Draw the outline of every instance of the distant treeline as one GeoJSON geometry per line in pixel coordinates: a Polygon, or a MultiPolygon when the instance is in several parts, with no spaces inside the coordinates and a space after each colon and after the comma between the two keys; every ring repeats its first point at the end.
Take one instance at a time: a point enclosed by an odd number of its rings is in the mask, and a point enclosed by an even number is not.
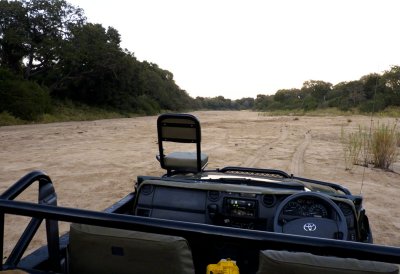
{"type": "Polygon", "coordinates": [[[285,89],[279,90],[273,95],[258,95],[254,104],[254,109],[267,111],[280,110],[302,109],[306,111],[324,108],[333,107],[346,111],[352,109],[357,109],[361,112],[369,112],[380,111],[390,106],[400,106],[400,66],[393,66],[382,74],[373,73],[362,77],[358,80],[343,82],[333,85],[328,82],[312,80],[304,82],[303,86],[299,89],[285,89]]]}
{"type": "Polygon", "coordinates": [[[381,75],[377,74],[370,74],[356,81],[346,82],[335,85],[321,81],[306,81],[301,89],[280,90],[274,95],[258,95],[256,99],[250,97],[232,101],[221,96],[212,98],[191,97],[175,83],[172,73],[161,68],[156,64],[145,61],[138,61],[132,52],[120,47],[121,37],[116,29],[111,27],[105,28],[101,25],[88,22],[82,9],[75,7],[63,0],[32,0],[16,1],[0,0],[0,113],[5,112],[25,120],[35,120],[45,113],[52,113],[54,103],[73,102],[84,104],[122,113],[156,114],[162,111],[186,111],[198,109],[210,109],[217,110],[238,109],[274,110],[281,109],[301,109],[308,110],[327,107],[337,107],[341,109],[358,108],[363,111],[379,110],[391,105],[400,106],[400,66],[395,66],[381,75]]]}

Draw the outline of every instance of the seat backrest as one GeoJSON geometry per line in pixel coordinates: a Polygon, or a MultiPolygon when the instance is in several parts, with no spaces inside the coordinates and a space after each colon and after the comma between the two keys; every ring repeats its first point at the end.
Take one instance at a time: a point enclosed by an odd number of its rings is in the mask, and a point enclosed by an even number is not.
{"type": "Polygon", "coordinates": [[[258,274],[321,274],[369,274],[386,273],[397,274],[399,273],[399,269],[397,265],[381,262],[343,258],[324,256],[319,256],[308,253],[270,250],[260,251],[260,257],[258,274]]]}
{"type": "Polygon", "coordinates": [[[165,158],[163,142],[191,143],[196,144],[197,171],[201,171],[202,164],[201,163],[201,132],[200,123],[198,119],[194,116],[190,114],[163,114],[158,117],[157,122],[158,141],[159,147],[159,160],[162,168],[167,169],[169,168],[165,165],[164,157],[165,158]]]}
{"type": "Polygon", "coordinates": [[[164,235],[133,231],[79,224],[72,224],[70,231],[70,239],[68,250],[69,272],[72,273],[194,273],[194,269],[191,252],[185,239],[177,236],[164,235]]]}

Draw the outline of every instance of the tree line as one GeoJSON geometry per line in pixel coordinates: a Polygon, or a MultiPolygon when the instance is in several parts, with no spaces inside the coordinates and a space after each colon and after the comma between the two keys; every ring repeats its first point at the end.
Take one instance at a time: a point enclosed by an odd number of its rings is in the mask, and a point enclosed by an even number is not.
{"type": "Polygon", "coordinates": [[[212,98],[199,97],[193,98],[175,83],[173,74],[154,63],[138,60],[132,52],[121,48],[119,31],[112,27],[105,28],[100,24],[94,24],[87,21],[83,10],[70,4],[64,0],[22,0],[16,1],[0,0],[0,113],[7,112],[16,117],[26,120],[34,120],[46,113],[51,113],[55,102],[74,102],[125,113],[155,114],[164,111],[185,111],[198,109],[229,110],[253,109],[264,111],[282,109],[299,109],[310,110],[318,108],[335,107],[342,109],[358,108],[363,111],[379,110],[391,105],[400,106],[400,66],[395,66],[381,75],[376,73],[364,76],[360,80],[340,83],[334,86],[328,82],[314,80],[306,81],[300,89],[280,89],[273,95],[259,95],[255,98],[245,98],[233,100],[220,96],[212,98]]]}
{"type": "Polygon", "coordinates": [[[357,109],[361,112],[369,113],[376,111],[380,111],[390,106],[400,106],[400,66],[393,66],[382,74],[373,73],[363,76],[358,80],[343,82],[333,85],[331,83],[318,80],[314,80],[304,81],[302,88],[286,89],[279,90],[273,95],[258,95],[254,103],[255,109],[264,111],[302,109],[306,111],[331,107],[335,107],[341,110],[346,111],[352,109],[357,109]]]}

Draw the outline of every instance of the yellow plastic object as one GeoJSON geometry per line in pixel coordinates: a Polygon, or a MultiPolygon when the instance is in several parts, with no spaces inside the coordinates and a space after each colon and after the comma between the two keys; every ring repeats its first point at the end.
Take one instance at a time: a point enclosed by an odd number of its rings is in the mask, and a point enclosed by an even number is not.
{"type": "Polygon", "coordinates": [[[237,265],[236,266],[236,262],[228,258],[229,259],[224,259],[220,260],[217,264],[209,264],[207,267],[206,273],[209,274],[239,274],[239,269],[237,265]]]}

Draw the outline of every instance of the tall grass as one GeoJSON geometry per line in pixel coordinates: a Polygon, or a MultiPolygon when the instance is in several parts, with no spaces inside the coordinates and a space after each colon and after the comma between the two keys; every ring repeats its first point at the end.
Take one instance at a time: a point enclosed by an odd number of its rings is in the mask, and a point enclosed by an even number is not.
{"type": "Polygon", "coordinates": [[[396,161],[398,153],[397,148],[397,142],[398,134],[396,130],[396,123],[392,126],[385,124],[380,125],[378,124],[377,128],[373,131],[371,141],[371,151],[373,156],[373,160],[375,167],[385,169],[389,169],[392,164],[396,161]]]}
{"type": "Polygon", "coordinates": [[[345,165],[345,170],[351,170],[354,165],[362,164],[365,165],[366,159],[363,160],[363,156],[368,153],[365,152],[365,147],[367,147],[367,139],[365,131],[359,125],[359,130],[355,132],[346,135],[342,126],[341,131],[341,141],[343,145],[345,165]]]}
{"type": "Polygon", "coordinates": [[[400,141],[400,133],[397,131],[396,124],[391,125],[389,124],[378,124],[377,127],[369,129],[359,126],[358,131],[347,134],[346,135],[342,126],[341,132],[341,139],[344,151],[345,169],[350,171],[354,165],[360,165],[367,166],[372,163],[375,167],[387,170],[390,169],[391,165],[396,161],[398,154],[398,148],[400,141]]]}
{"type": "Polygon", "coordinates": [[[400,107],[396,106],[391,106],[386,108],[382,111],[375,114],[378,115],[382,117],[395,117],[399,118],[400,116],[400,107]]]}

